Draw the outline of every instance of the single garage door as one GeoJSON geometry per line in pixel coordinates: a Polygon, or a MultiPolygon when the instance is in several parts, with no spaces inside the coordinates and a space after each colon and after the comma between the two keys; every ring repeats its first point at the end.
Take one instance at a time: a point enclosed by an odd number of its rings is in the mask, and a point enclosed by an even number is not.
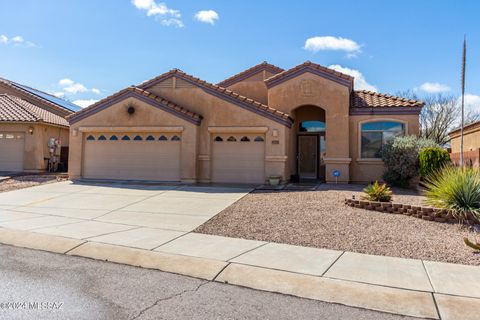
{"type": "Polygon", "coordinates": [[[141,133],[87,133],[84,138],[85,140],[83,174],[83,178],[101,179],[140,180],[171,181],[180,181],[180,158],[181,134],[141,133]]]}
{"type": "Polygon", "coordinates": [[[214,134],[212,140],[213,149],[212,152],[213,157],[212,164],[212,182],[233,183],[264,183],[265,179],[264,171],[265,161],[265,146],[264,137],[260,135],[244,135],[214,134]]]}
{"type": "Polygon", "coordinates": [[[0,132],[0,171],[23,171],[24,144],[24,133],[16,133],[0,132]]]}

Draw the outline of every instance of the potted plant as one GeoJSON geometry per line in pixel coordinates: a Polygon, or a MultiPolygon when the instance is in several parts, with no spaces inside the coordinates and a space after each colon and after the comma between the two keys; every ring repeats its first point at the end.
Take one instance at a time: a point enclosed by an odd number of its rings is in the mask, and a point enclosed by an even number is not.
{"type": "Polygon", "coordinates": [[[269,176],[268,179],[269,183],[271,186],[275,186],[279,185],[281,178],[280,176],[269,176]]]}

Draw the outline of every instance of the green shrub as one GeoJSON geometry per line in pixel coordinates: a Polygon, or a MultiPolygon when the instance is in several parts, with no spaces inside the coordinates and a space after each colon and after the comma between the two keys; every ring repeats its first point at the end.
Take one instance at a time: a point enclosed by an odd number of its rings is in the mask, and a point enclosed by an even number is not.
{"type": "Polygon", "coordinates": [[[419,154],[423,149],[439,147],[434,141],[414,136],[404,136],[402,137],[397,137],[386,144],[382,150],[382,159],[386,167],[386,170],[384,174],[384,180],[393,185],[404,187],[408,187],[410,180],[419,175],[419,166],[418,161],[419,154]]]}
{"type": "Polygon", "coordinates": [[[476,219],[480,219],[480,173],[479,169],[466,167],[464,168],[449,166],[442,169],[435,174],[427,177],[425,185],[426,189],[425,193],[426,199],[426,203],[435,207],[449,209],[459,220],[465,220],[469,211],[476,219]]]}
{"type": "Polygon", "coordinates": [[[364,187],[363,191],[366,195],[362,195],[362,199],[372,201],[386,202],[390,202],[393,194],[389,187],[385,184],[379,184],[378,181],[373,182],[375,183],[368,185],[365,189],[364,187]]]}
{"type": "Polygon", "coordinates": [[[426,177],[439,170],[443,167],[450,163],[450,157],[449,152],[445,150],[440,148],[424,148],[419,154],[419,168],[421,177],[426,177]]]}

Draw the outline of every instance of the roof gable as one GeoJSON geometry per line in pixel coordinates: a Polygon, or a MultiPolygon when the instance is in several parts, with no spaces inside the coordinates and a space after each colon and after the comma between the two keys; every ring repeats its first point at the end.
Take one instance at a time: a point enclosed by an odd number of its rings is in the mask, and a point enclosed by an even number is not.
{"type": "Polygon", "coordinates": [[[49,111],[35,105],[18,97],[6,94],[0,94],[0,122],[40,122],[63,126],[68,126],[68,123],[66,119],[49,111]]]}
{"type": "Polygon", "coordinates": [[[178,69],[174,69],[170,71],[143,83],[138,86],[139,88],[146,89],[155,85],[172,77],[177,77],[199,88],[212,95],[236,105],[289,127],[291,127],[293,120],[289,115],[274,108],[270,107],[252,99],[246,97],[227,89],[192,76],[178,69]]]}
{"type": "Polygon", "coordinates": [[[136,98],[152,106],[167,112],[196,125],[199,125],[203,117],[200,115],[181,107],[174,103],[140,88],[134,87],[129,87],[105,98],[90,106],[78,112],[67,117],[70,125],[99,112],[109,107],[130,97],[136,98]]]}
{"type": "Polygon", "coordinates": [[[277,74],[285,70],[274,65],[268,63],[265,61],[245,70],[226,79],[216,84],[222,87],[227,87],[251,77],[256,74],[260,72],[265,71],[275,74],[277,74]]]}
{"type": "Polygon", "coordinates": [[[277,74],[265,80],[265,83],[269,89],[270,88],[296,77],[307,72],[311,73],[330,80],[345,86],[349,88],[349,90],[353,90],[353,77],[339,72],[308,61],[307,61],[302,64],[277,74]]]}

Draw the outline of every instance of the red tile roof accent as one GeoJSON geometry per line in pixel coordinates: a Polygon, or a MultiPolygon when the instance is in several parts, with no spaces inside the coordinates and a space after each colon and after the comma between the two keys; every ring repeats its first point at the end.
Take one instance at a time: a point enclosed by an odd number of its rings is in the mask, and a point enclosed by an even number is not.
{"type": "Polygon", "coordinates": [[[292,76],[295,76],[298,72],[307,71],[315,71],[334,80],[336,79],[339,82],[346,84],[351,88],[353,88],[353,77],[329,68],[320,65],[309,61],[303,63],[292,68],[277,74],[265,80],[267,87],[273,86],[287,80],[292,76]]]}
{"type": "Polygon", "coordinates": [[[0,122],[41,122],[68,127],[68,123],[66,119],[53,113],[15,96],[4,94],[0,94],[0,122]]]}
{"type": "Polygon", "coordinates": [[[73,123],[82,118],[86,115],[91,113],[106,103],[116,98],[121,96],[126,93],[131,92],[142,95],[159,103],[163,106],[167,108],[171,111],[186,117],[190,118],[196,122],[200,122],[203,117],[199,114],[195,113],[172,102],[138,87],[131,86],[109,96],[71,115],[67,116],[67,120],[71,123],[73,123]]]}
{"type": "Polygon", "coordinates": [[[352,97],[351,108],[388,108],[397,107],[404,108],[415,107],[420,108],[424,106],[424,102],[394,96],[365,90],[360,91],[356,91],[352,93],[352,97]]]}
{"type": "Polygon", "coordinates": [[[216,84],[222,87],[227,87],[232,85],[265,70],[274,74],[277,74],[284,71],[284,69],[271,64],[265,61],[247,69],[224,80],[216,84]]]}
{"type": "Polygon", "coordinates": [[[229,100],[238,104],[249,108],[257,112],[262,115],[269,116],[285,125],[290,126],[293,120],[288,114],[244,96],[225,88],[208,82],[188,74],[178,69],[172,69],[172,70],[145,82],[141,83],[138,87],[146,89],[170,77],[175,76],[187,81],[197,86],[218,97],[228,101],[229,100]]]}
{"type": "MultiPolygon", "coordinates": [[[[2,78],[0,78],[0,84],[3,84],[7,86],[12,89],[22,93],[40,102],[48,105],[64,113],[68,114],[72,114],[74,112],[73,111],[62,106],[58,104],[52,102],[37,95],[33,94],[30,92],[18,86],[15,82],[2,78]]],[[[43,92],[41,92],[47,95],[51,95],[50,94],[43,92]]],[[[40,90],[35,89],[35,90],[40,91],[40,90]]]]}

